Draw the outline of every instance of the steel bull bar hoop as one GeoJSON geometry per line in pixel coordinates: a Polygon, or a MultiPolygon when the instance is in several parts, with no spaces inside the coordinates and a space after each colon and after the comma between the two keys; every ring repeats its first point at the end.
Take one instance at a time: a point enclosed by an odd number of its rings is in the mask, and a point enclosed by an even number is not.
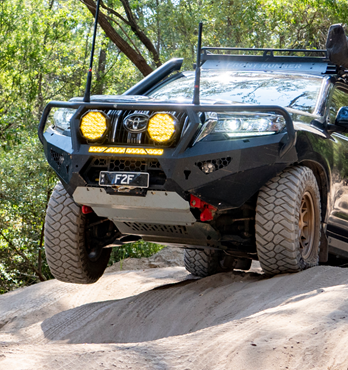
{"type": "Polygon", "coordinates": [[[148,103],[106,103],[92,102],[88,103],[80,102],[66,102],[52,101],[46,105],[38,127],[38,135],[42,144],[44,144],[44,131],[48,116],[52,108],[67,108],[78,109],[71,120],[71,126],[73,145],[74,150],[79,150],[79,143],[75,142],[77,138],[76,134],[78,130],[77,122],[74,118],[78,115],[81,110],[93,109],[120,110],[138,110],[161,111],[185,111],[190,119],[190,124],[185,134],[179,143],[174,153],[174,156],[183,153],[190,144],[200,125],[200,120],[196,112],[257,112],[262,113],[273,112],[282,115],[286,121],[287,139],[281,148],[279,153],[280,157],[284,156],[296,143],[296,134],[291,117],[285,108],[273,105],[202,105],[184,104],[148,103]]]}

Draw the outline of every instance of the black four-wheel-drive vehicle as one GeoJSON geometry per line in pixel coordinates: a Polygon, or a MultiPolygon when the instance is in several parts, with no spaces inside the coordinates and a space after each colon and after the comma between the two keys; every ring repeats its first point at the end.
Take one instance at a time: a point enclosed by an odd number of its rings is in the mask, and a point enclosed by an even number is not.
{"type": "Polygon", "coordinates": [[[299,271],[329,260],[329,256],[348,257],[348,133],[348,77],[343,66],[331,63],[336,58],[333,51],[330,62],[327,50],[305,50],[245,49],[205,47],[202,51],[198,67],[201,74],[193,104],[195,71],[179,72],[182,59],[172,59],[121,96],[92,96],[89,103],[75,97],[68,102],[51,102],[46,106],[39,128],[39,136],[44,146],[47,159],[61,181],[55,188],[48,205],[45,229],[46,256],[52,273],[59,280],[78,283],[93,283],[103,274],[109,259],[111,247],[141,239],[148,241],[185,248],[185,266],[193,275],[204,276],[232,269],[249,269],[252,260],[259,260],[264,272],[271,274],[299,271]],[[53,117],[51,125],[45,130],[50,111],[53,117]]]}

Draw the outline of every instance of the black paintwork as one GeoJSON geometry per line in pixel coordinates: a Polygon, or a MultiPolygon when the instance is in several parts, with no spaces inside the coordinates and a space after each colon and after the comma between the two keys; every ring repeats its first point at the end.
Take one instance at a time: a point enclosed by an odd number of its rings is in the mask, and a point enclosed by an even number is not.
{"type": "MultiPolygon", "coordinates": [[[[327,78],[328,88],[322,90],[316,115],[293,112],[291,117],[287,110],[279,106],[243,105],[215,105],[169,104],[165,102],[155,102],[150,99],[130,101],[100,98],[89,103],[76,100],[69,102],[51,102],[46,107],[39,125],[39,137],[44,146],[46,157],[69,193],[73,193],[77,186],[90,186],[84,176],[84,172],[89,165],[92,158],[98,157],[103,158],[110,157],[110,154],[101,153],[95,154],[88,153],[89,144],[81,136],[79,129],[80,118],[88,109],[111,110],[185,111],[191,123],[176,147],[165,148],[163,155],[157,157],[166,178],[160,190],[175,191],[188,201],[191,193],[217,208],[217,217],[210,224],[220,235],[219,240],[204,244],[215,248],[228,248],[251,256],[255,255],[252,236],[247,236],[243,239],[238,236],[224,235],[224,224],[220,222],[224,214],[233,215],[238,220],[255,207],[255,197],[262,186],[288,166],[302,164],[311,168],[316,176],[321,192],[323,229],[327,230],[326,235],[341,241],[347,246],[346,250],[334,247],[328,250],[325,246],[325,234],[322,239],[321,261],[326,261],[328,251],[348,258],[348,135],[343,127],[347,119],[348,108],[341,109],[336,122],[329,122],[330,103],[337,78],[336,67],[333,75],[327,78]],[[222,111],[240,111],[274,112],[283,115],[286,121],[286,130],[275,135],[211,141],[203,140],[192,146],[193,141],[202,123],[197,112],[222,111]],[[77,109],[71,121],[71,137],[66,136],[51,128],[44,131],[48,115],[52,107],[68,107],[77,109]],[[198,163],[222,159],[225,164],[220,169],[208,174],[199,169],[198,163]]],[[[153,80],[148,78],[136,85],[133,91],[141,95],[162,83],[157,75],[153,80]]],[[[144,235],[145,240],[156,240],[155,235],[144,235]]],[[[327,74],[328,64],[323,57],[319,63],[323,63],[327,74]]],[[[123,154],[113,154],[112,158],[124,158],[123,154]]],[[[167,68],[170,72],[179,65],[174,63],[175,67],[167,68]]],[[[197,210],[192,209],[192,213],[198,218],[197,210]]],[[[132,155],[132,159],[144,157],[132,155]]],[[[268,59],[270,55],[265,53],[264,58],[268,59]]],[[[340,79],[341,85],[346,83],[340,79]]],[[[166,76],[161,73],[161,79],[166,76]]]]}

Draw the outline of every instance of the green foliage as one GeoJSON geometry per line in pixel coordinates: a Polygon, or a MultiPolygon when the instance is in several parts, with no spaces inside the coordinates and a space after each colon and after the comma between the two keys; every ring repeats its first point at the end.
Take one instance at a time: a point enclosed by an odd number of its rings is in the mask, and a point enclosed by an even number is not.
{"type": "Polygon", "coordinates": [[[140,241],[133,243],[126,244],[119,247],[113,248],[110,260],[108,265],[112,265],[113,263],[121,261],[127,258],[136,258],[149,257],[161,250],[163,246],[153,243],[147,242],[140,240],[140,241]]]}
{"type": "Polygon", "coordinates": [[[50,276],[44,257],[43,248],[43,225],[46,206],[53,186],[56,181],[55,175],[47,164],[37,141],[27,136],[25,145],[17,145],[15,149],[0,152],[0,263],[0,293],[19,286],[28,285],[39,280],[43,280],[50,276]]]}
{"type": "MultiPolygon", "coordinates": [[[[43,253],[43,221],[48,198],[56,181],[56,177],[44,158],[42,145],[38,142],[36,128],[44,106],[49,100],[66,100],[83,94],[91,44],[93,18],[83,2],[71,0],[1,0],[0,5],[0,200],[0,293],[51,277],[43,253]]],[[[185,57],[184,68],[191,68],[196,56],[197,27],[200,20],[204,21],[203,46],[324,48],[328,26],[333,23],[348,23],[348,0],[201,0],[197,2],[186,0],[130,0],[129,4],[139,28],[151,40],[163,62],[173,57],[185,57]]],[[[108,94],[120,94],[141,78],[141,74],[105,35],[99,28],[95,56],[92,92],[108,94]],[[104,62],[100,55],[106,56],[104,62]]],[[[120,0],[103,0],[110,9],[102,11],[110,18],[110,23],[119,34],[145,57],[148,64],[155,66],[154,59],[132,28],[110,12],[117,12],[123,17],[127,16],[120,0]]],[[[140,242],[113,250],[112,261],[133,257],[148,256],[158,251],[161,247],[151,243],[140,242]]]]}
{"type": "MultiPolygon", "coordinates": [[[[0,4],[0,175],[0,293],[41,280],[51,277],[43,252],[43,229],[46,206],[53,187],[57,179],[45,160],[42,146],[37,139],[37,124],[46,103],[51,100],[64,100],[83,94],[84,84],[90,49],[90,42],[93,22],[87,10],[72,0],[43,2],[39,0],[4,0],[0,4]]],[[[102,77],[104,86],[109,89],[109,93],[119,93],[134,84],[137,74],[132,65],[108,42],[108,52],[105,72],[102,77]],[[114,68],[117,62],[119,68],[114,68]]],[[[100,48],[103,39],[98,40],[100,48]]]]}
{"type": "MultiPolygon", "coordinates": [[[[185,57],[185,67],[190,69],[196,57],[197,29],[199,21],[204,22],[203,41],[203,46],[256,47],[324,48],[328,29],[331,24],[348,22],[348,0],[233,0],[214,0],[194,2],[187,0],[172,1],[168,0],[129,0],[131,8],[137,18],[138,24],[151,40],[159,52],[162,62],[172,57],[185,57]]],[[[121,33],[126,32],[127,36],[142,54],[151,62],[151,56],[127,24],[122,23],[119,18],[112,17],[118,22],[111,22],[117,31],[121,33]],[[122,24],[122,31],[118,25],[122,24]]],[[[125,12],[119,1],[109,0],[104,3],[125,18],[125,12]]]]}

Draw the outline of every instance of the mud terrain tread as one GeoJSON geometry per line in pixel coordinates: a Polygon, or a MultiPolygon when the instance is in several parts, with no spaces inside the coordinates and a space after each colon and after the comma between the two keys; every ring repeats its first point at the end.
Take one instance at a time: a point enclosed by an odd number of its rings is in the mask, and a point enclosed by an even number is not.
{"type": "MultiPolygon", "coordinates": [[[[107,263],[105,256],[98,263],[93,263],[88,259],[85,247],[85,237],[84,233],[86,220],[80,208],[66,191],[60,182],[54,189],[49,202],[46,214],[45,225],[45,251],[47,260],[50,270],[54,277],[61,281],[71,283],[88,284],[93,283],[98,280],[106,267],[107,263]]],[[[110,254],[111,251],[106,251],[105,254],[110,254]]]]}
{"type": "MultiPolygon", "coordinates": [[[[321,213],[320,204],[320,195],[318,185],[312,171],[306,167],[293,167],[285,170],[278,176],[271,180],[260,190],[257,203],[255,224],[257,251],[260,263],[263,270],[267,273],[272,275],[280,273],[292,272],[296,272],[318,264],[319,246],[316,254],[311,256],[306,260],[303,259],[299,246],[298,218],[302,195],[306,189],[312,188],[315,202],[318,202],[319,210],[319,218],[321,213]]],[[[320,226],[319,228],[319,240],[320,238],[320,226]]]]}
{"type": "Polygon", "coordinates": [[[219,251],[204,249],[185,249],[184,258],[184,262],[186,270],[190,272],[191,274],[196,276],[203,277],[209,276],[217,273],[220,269],[220,262],[219,258],[220,254],[219,251]]]}

